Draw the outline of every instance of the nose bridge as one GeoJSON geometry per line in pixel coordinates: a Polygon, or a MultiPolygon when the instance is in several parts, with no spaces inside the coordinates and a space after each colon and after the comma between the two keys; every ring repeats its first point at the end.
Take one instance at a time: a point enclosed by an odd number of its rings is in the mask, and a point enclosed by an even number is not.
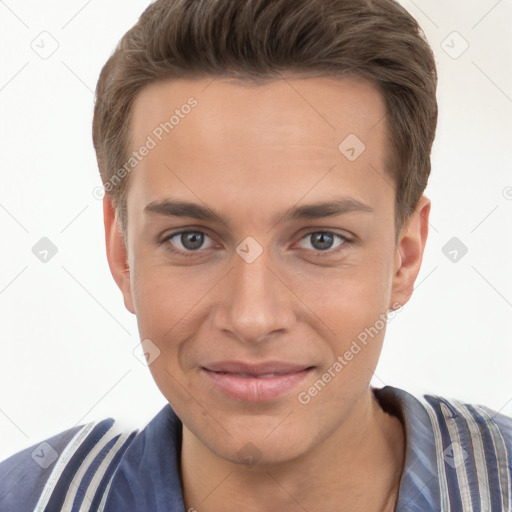
{"type": "Polygon", "coordinates": [[[255,342],[264,340],[272,332],[288,329],[293,319],[293,308],[290,295],[281,281],[274,274],[272,270],[272,257],[269,249],[262,250],[256,258],[246,257],[255,248],[249,246],[249,250],[245,253],[240,251],[248,246],[240,245],[234,258],[234,267],[227,277],[226,287],[223,291],[221,303],[216,312],[215,321],[216,327],[225,331],[229,331],[238,338],[247,342],[255,342]]]}

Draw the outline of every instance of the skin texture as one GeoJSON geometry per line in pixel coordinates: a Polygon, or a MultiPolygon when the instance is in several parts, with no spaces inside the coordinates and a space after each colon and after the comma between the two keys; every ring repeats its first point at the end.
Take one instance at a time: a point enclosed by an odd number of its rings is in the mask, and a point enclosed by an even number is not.
{"type": "Polygon", "coordinates": [[[104,198],[104,211],[108,262],[129,311],[136,314],[141,340],[150,339],[161,352],[149,367],[156,384],[183,421],[182,472],[185,505],[200,512],[228,510],[288,511],[393,510],[404,459],[404,432],[399,420],[380,409],[368,386],[381,352],[385,327],[380,330],[306,405],[298,400],[344,354],[362,331],[375,325],[382,314],[407,302],[420,267],[427,236],[430,202],[424,195],[394,242],[394,186],[384,167],[388,145],[384,102],[375,87],[359,78],[297,78],[290,75],[266,84],[250,87],[219,78],[167,80],[149,85],[136,97],[131,125],[133,149],[141,146],[150,134],[192,95],[198,103],[129,174],[127,247],[123,241],[108,193],[104,198]],[[280,361],[314,367],[305,380],[276,399],[260,402],[233,400],[217,390],[199,368],[209,363],[228,360],[249,362],[280,361]],[[349,197],[370,206],[373,212],[356,211],[317,219],[281,220],[289,208],[349,197]],[[218,212],[225,222],[143,213],[146,205],[166,198],[197,203],[218,212]],[[160,244],[161,239],[180,230],[200,231],[206,235],[200,249],[189,249],[179,236],[160,244]],[[352,162],[337,147],[351,133],[365,143],[365,150],[352,162]],[[249,264],[236,250],[247,237],[253,237],[263,252],[249,264]],[[311,235],[320,232],[345,236],[349,241],[334,237],[330,248],[322,251],[311,235]],[[188,256],[168,251],[172,247],[188,256]]]}

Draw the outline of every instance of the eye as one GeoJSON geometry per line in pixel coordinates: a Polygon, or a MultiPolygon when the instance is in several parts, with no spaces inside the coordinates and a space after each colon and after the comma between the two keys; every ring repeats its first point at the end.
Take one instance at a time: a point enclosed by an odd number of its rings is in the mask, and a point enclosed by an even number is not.
{"type": "MultiPolygon", "coordinates": [[[[214,241],[207,235],[203,232],[198,230],[188,230],[170,234],[160,241],[160,244],[165,244],[167,250],[171,252],[184,256],[193,256],[198,254],[205,250],[213,247],[214,241]],[[204,246],[206,240],[210,240],[208,245],[204,246]]],[[[335,233],[327,231],[316,231],[309,233],[303,237],[299,243],[299,247],[309,250],[315,251],[317,256],[330,255],[343,249],[351,241],[348,237],[335,233]]]]}
{"type": "Polygon", "coordinates": [[[306,248],[303,244],[302,248],[313,250],[319,252],[326,252],[333,253],[335,252],[350,241],[347,237],[334,233],[326,231],[318,231],[309,233],[301,239],[301,242],[306,242],[306,248]],[[307,247],[308,244],[311,247],[307,247]]]}
{"type": "Polygon", "coordinates": [[[185,256],[193,255],[193,253],[199,252],[199,249],[208,249],[214,244],[210,237],[201,231],[181,231],[181,232],[170,234],[161,241],[162,244],[167,243],[167,249],[172,252],[179,253],[185,256]],[[212,241],[208,247],[202,247],[206,239],[212,241]],[[173,248],[174,246],[178,248],[173,248]]]}

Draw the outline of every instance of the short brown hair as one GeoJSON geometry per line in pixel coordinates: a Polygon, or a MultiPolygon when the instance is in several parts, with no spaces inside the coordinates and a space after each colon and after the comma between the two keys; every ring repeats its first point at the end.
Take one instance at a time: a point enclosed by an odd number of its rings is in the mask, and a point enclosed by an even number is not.
{"type": "Polygon", "coordinates": [[[349,73],[368,80],[377,87],[385,100],[388,134],[391,144],[386,167],[396,186],[395,209],[395,224],[397,231],[412,213],[427,184],[431,166],[430,155],[437,124],[437,75],[433,53],[415,19],[394,0],[156,0],[143,13],[138,21],[123,37],[102,70],[97,85],[93,124],[93,141],[103,184],[112,198],[124,236],[127,228],[126,194],[129,176],[125,174],[112,185],[112,181],[129,157],[131,111],[134,100],[144,86],[166,78],[220,76],[256,81],[278,79],[283,71],[310,76],[340,77],[349,73]]]}

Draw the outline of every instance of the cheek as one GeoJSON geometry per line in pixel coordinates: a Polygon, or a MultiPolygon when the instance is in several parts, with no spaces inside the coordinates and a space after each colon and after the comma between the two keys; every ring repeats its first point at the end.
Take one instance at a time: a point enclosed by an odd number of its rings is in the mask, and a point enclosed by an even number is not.
{"type": "MultiPolygon", "coordinates": [[[[148,345],[153,352],[152,360],[148,367],[157,386],[173,407],[180,404],[187,410],[194,410],[194,403],[189,403],[192,396],[184,391],[188,386],[180,366],[180,347],[189,337],[188,331],[193,327],[187,323],[187,312],[193,309],[193,305],[197,302],[195,295],[188,287],[176,285],[182,281],[168,277],[164,268],[150,267],[134,267],[135,284],[133,288],[135,306],[139,335],[141,340],[150,340],[148,345]]],[[[200,410],[193,414],[201,414],[200,410]]]]}
{"type": "Polygon", "coordinates": [[[360,258],[349,267],[342,269],[332,270],[323,277],[317,274],[315,279],[305,278],[300,286],[304,303],[311,307],[312,313],[309,321],[321,329],[320,336],[326,343],[329,354],[317,379],[327,372],[325,379],[332,383],[333,394],[328,393],[324,394],[324,399],[338,395],[336,388],[341,394],[343,389],[366,385],[378,362],[386,327],[386,316],[391,291],[392,273],[392,259],[389,251],[380,253],[374,250],[377,256],[360,258]]]}
{"type": "Polygon", "coordinates": [[[387,307],[390,288],[387,280],[382,279],[383,266],[375,265],[373,273],[368,268],[363,272],[355,271],[348,275],[332,282],[329,293],[324,293],[322,307],[318,309],[318,315],[326,327],[321,335],[328,348],[328,355],[312,379],[300,390],[302,394],[297,397],[300,404],[310,404],[315,410],[318,418],[327,420],[332,413],[333,408],[343,407],[350,408],[366,391],[378,362],[382,347],[387,324],[386,319],[387,307]]]}
{"type": "Polygon", "coordinates": [[[200,298],[206,294],[211,286],[207,281],[194,279],[189,272],[160,264],[155,264],[151,261],[140,258],[135,264],[133,270],[133,282],[132,291],[138,324],[142,335],[147,337],[152,336],[160,340],[166,339],[193,308],[200,298]]]}
{"type": "Polygon", "coordinates": [[[340,269],[332,268],[325,272],[317,272],[300,276],[292,286],[296,289],[303,300],[328,326],[333,325],[333,330],[344,332],[351,326],[358,326],[363,327],[374,320],[381,313],[386,312],[391,291],[392,273],[392,268],[389,262],[383,257],[365,259],[361,258],[340,269]]]}
{"type": "MultiPolygon", "coordinates": [[[[151,263],[147,261],[134,266],[134,283],[133,292],[140,340],[148,339],[158,347],[159,355],[149,368],[158,386],[166,397],[180,395],[180,387],[187,387],[187,377],[183,374],[191,367],[189,353],[196,345],[195,341],[207,323],[207,318],[211,310],[208,301],[218,277],[214,272],[204,272],[199,276],[196,271],[184,268],[171,268],[165,265],[151,263]]],[[[190,395],[186,394],[182,398],[187,401],[190,395]]],[[[206,332],[203,338],[208,337],[206,332]]]]}

